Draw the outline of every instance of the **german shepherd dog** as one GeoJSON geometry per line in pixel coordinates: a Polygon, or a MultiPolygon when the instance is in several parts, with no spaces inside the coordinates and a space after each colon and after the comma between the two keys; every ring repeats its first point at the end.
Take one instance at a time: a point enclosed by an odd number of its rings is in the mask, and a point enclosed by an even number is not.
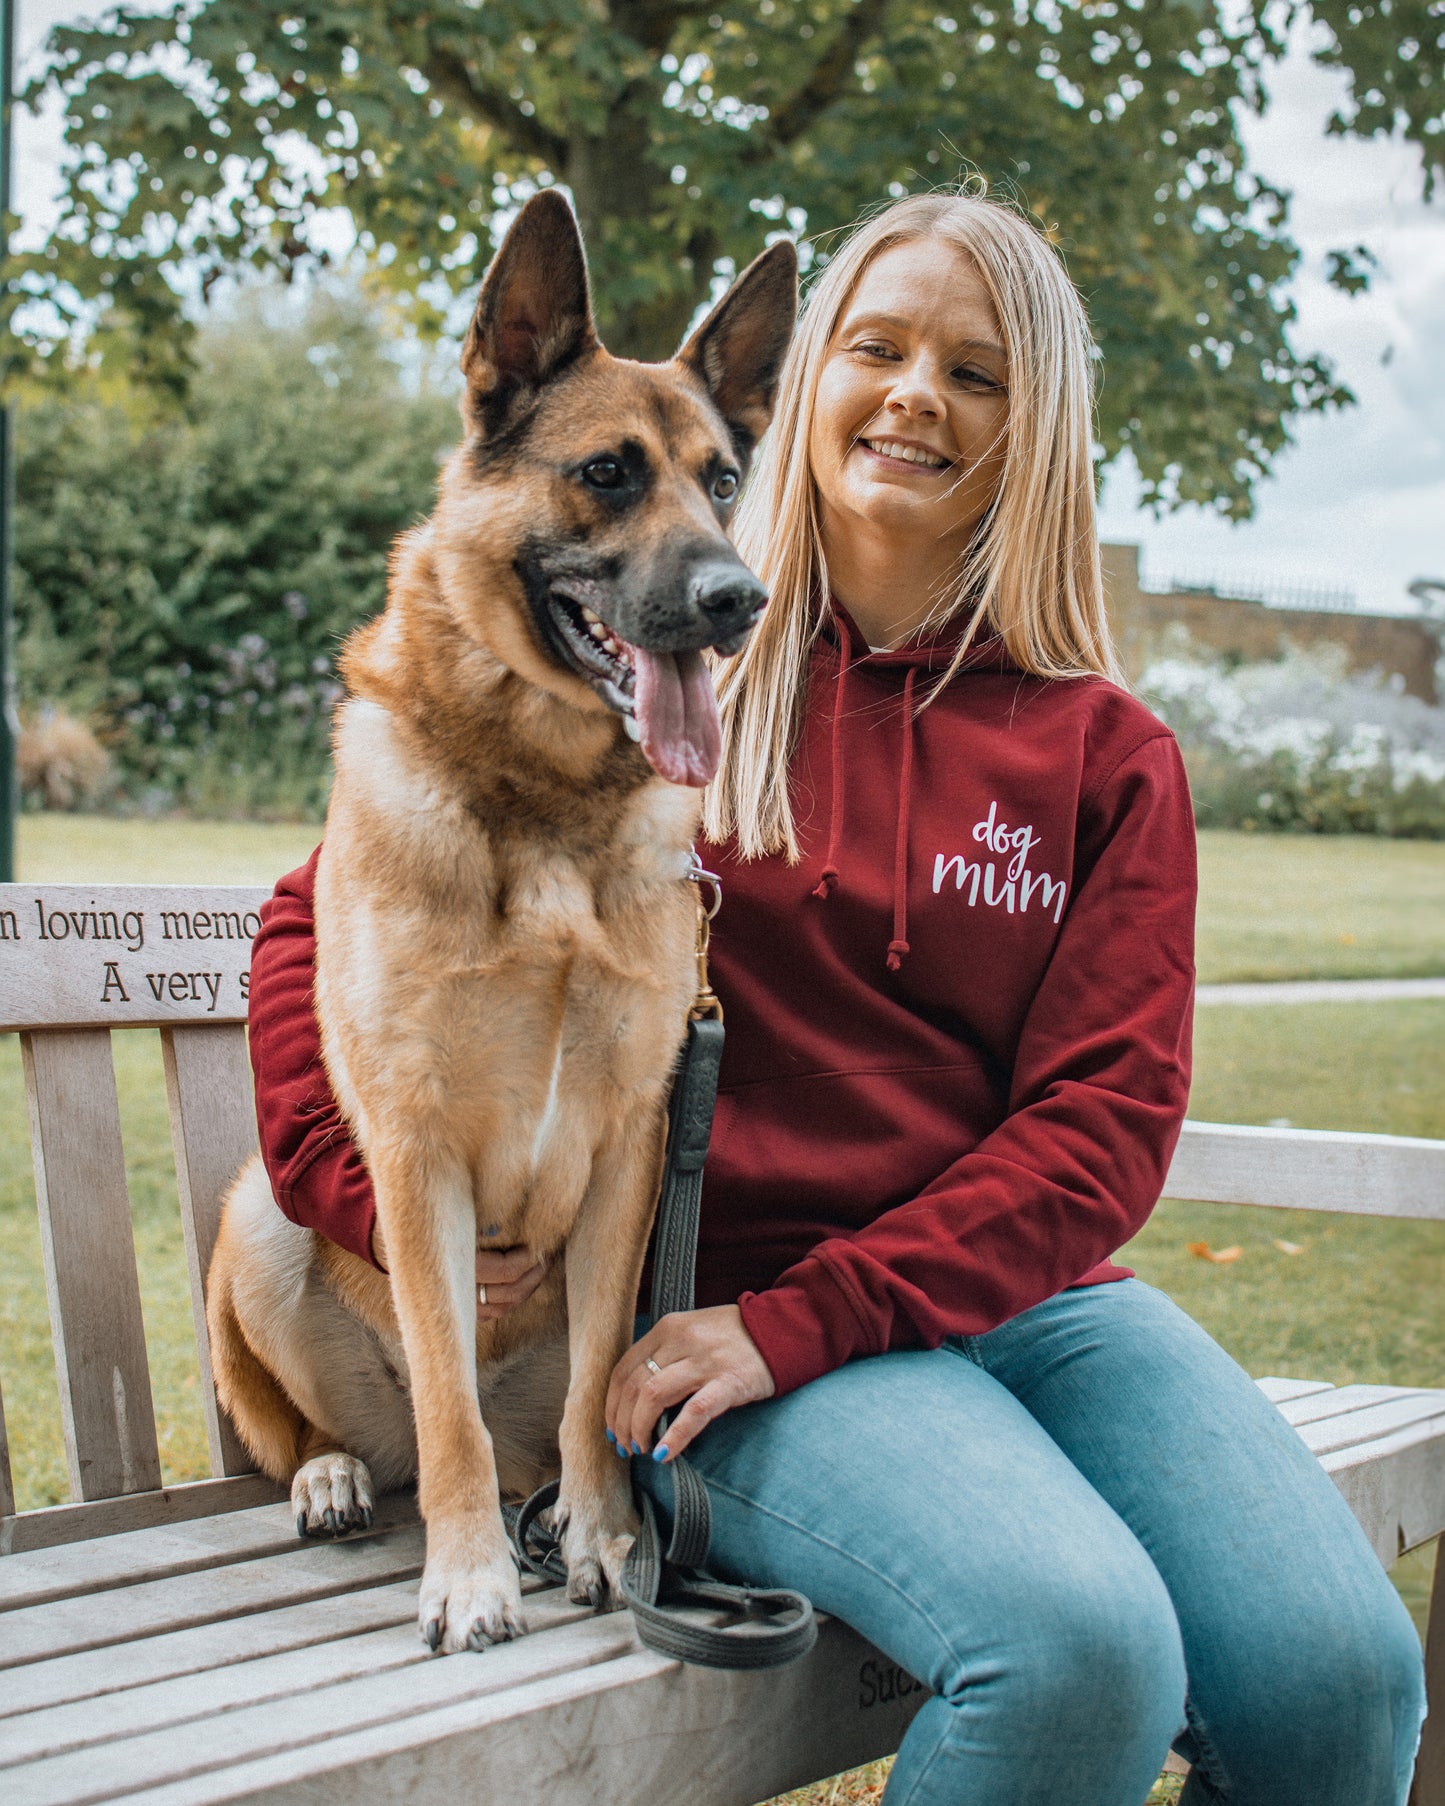
{"type": "Polygon", "coordinates": [[[381,1273],[283,1217],[255,1160],[232,1186],[209,1275],[208,1321],[219,1396],[263,1471],[288,1483],[301,1532],[342,1532],[370,1521],[374,1494],[416,1478],[428,1537],[419,1626],[433,1649],[484,1648],[525,1628],[498,1501],[561,1471],[556,1517],[573,1600],[612,1606],[635,1525],[626,1472],[602,1435],[608,1377],[626,1348],[659,1181],[668,1083],[693,993],[695,902],[684,872],[721,736],[703,649],[740,650],[766,596],[729,544],[728,519],[751,448],[767,424],[796,307],[796,256],[781,242],[759,256],[667,364],[612,358],[596,339],[582,242],[565,200],[545,190],[524,206],[487,271],[463,351],[465,440],[443,469],[434,515],[395,545],[386,610],[345,644],[332,795],[317,883],[316,1003],[326,1070],[375,1184],[381,1273]],[[500,1321],[477,1321],[475,1251],[520,1245],[553,1258],[539,1290],[500,1321]]]}

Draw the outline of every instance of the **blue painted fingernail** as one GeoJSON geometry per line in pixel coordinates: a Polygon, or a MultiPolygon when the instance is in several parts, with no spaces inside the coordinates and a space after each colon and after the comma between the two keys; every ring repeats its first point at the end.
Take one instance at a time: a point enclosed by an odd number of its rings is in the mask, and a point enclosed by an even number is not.
{"type": "Polygon", "coordinates": [[[641,1455],[643,1451],[637,1441],[634,1439],[631,1444],[631,1450],[634,1455],[641,1455]]]}
{"type": "Polygon", "coordinates": [[[618,1440],[615,1444],[615,1451],[620,1459],[626,1460],[630,1458],[629,1452],[625,1446],[618,1440]]]}
{"type": "Polygon", "coordinates": [[[669,1452],[666,1444],[660,1444],[654,1449],[652,1457],[654,1461],[659,1463],[663,1462],[667,1459],[669,1452]]]}
{"type": "Polygon", "coordinates": [[[608,1441],[615,1445],[617,1440],[610,1428],[605,1426],[605,1434],[608,1441]]]}

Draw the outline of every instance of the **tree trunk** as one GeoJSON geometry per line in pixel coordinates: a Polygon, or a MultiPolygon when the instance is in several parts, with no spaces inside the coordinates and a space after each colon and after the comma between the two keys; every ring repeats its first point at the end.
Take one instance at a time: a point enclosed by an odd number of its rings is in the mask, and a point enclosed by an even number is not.
{"type": "MultiPolygon", "coordinates": [[[[651,84],[632,84],[616,99],[603,135],[574,139],[565,172],[585,239],[600,245],[608,222],[647,221],[664,207],[670,178],[649,157],[648,113],[661,103],[651,84]]],[[[711,234],[701,230],[693,234],[674,268],[674,280],[652,298],[619,303],[610,301],[603,281],[595,298],[599,335],[613,354],[662,362],[674,353],[698,304],[708,296],[714,253],[711,234]]]]}

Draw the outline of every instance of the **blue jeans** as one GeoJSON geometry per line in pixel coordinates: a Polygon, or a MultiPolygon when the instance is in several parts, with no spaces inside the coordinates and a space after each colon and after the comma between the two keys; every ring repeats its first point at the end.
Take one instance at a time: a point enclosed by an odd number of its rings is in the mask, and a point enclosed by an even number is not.
{"type": "MultiPolygon", "coordinates": [[[[1141,1806],[1171,1744],[1195,1766],[1182,1799],[1198,1806],[1404,1806],[1424,1706],[1421,1649],[1410,1620],[1348,1508],[1304,1444],[1228,1355],[1162,1294],[1133,1279],[1063,1293],[984,1336],[855,1362],[784,1397],[727,1414],[700,1436],[690,1455],[709,1487],[714,1528],[710,1567],[722,1577],[797,1588],[861,1633],[933,1693],[906,1733],[884,1798],[892,1806],[1141,1806]]],[[[665,1467],[635,1463],[666,1518],[672,1494],[665,1467]]]]}

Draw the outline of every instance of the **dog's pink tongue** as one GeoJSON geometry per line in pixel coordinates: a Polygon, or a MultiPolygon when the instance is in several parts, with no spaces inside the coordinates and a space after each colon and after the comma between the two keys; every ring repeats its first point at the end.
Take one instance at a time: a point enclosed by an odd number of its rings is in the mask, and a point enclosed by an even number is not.
{"type": "Polygon", "coordinates": [[[634,705],[642,750],[655,770],[671,783],[702,788],[713,778],[721,754],[721,731],[712,679],[699,652],[657,653],[632,647],[635,674],[634,705]]]}

